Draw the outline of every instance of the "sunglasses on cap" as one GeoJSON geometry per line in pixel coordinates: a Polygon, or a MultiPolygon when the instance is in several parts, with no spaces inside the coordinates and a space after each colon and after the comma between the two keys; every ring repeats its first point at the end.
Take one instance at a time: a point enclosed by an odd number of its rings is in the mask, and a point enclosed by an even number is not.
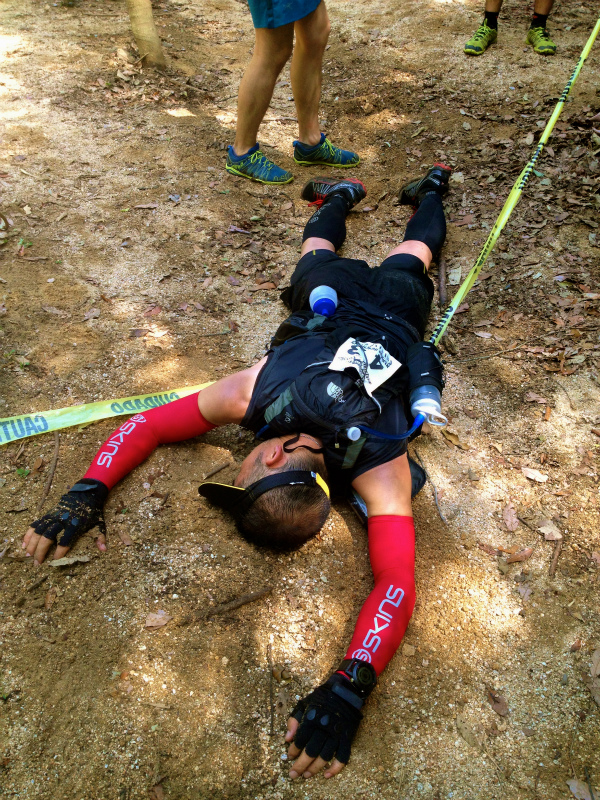
{"type": "Polygon", "coordinates": [[[319,486],[329,499],[330,493],[327,484],[318,473],[304,470],[291,470],[285,472],[273,474],[265,477],[245,488],[212,482],[205,482],[199,486],[198,492],[210,502],[223,508],[236,516],[242,516],[260,496],[274,488],[291,485],[319,486]]]}

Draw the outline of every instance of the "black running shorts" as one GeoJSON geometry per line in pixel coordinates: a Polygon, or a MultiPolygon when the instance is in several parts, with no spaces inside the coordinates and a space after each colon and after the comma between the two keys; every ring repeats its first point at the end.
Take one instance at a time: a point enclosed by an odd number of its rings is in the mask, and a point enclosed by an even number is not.
{"type": "Polygon", "coordinates": [[[290,286],[281,296],[292,312],[307,308],[310,292],[319,285],[327,285],[335,289],[339,297],[370,303],[394,314],[411,324],[423,339],[434,293],[433,284],[425,269],[423,262],[415,256],[408,254],[400,254],[389,257],[378,267],[372,268],[363,260],[343,258],[328,250],[313,250],[300,259],[291,278],[290,286]]]}

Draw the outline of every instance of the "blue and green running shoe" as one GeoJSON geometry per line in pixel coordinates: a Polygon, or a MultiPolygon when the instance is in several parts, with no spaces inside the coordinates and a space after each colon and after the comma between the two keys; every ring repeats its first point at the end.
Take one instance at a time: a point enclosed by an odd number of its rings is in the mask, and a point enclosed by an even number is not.
{"type": "Polygon", "coordinates": [[[340,167],[343,168],[356,166],[360,161],[360,157],[356,153],[336,147],[329,140],[324,133],[321,133],[321,140],[316,146],[308,147],[297,140],[293,142],[294,146],[294,161],[300,165],[311,166],[315,165],[340,167]]]}
{"type": "Polygon", "coordinates": [[[293,181],[293,174],[279,167],[264,154],[257,144],[242,156],[236,156],[232,146],[228,146],[228,155],[226,163],[226,170],[231,174],[244,177],[265,184],[287,184],[293,181]]]}

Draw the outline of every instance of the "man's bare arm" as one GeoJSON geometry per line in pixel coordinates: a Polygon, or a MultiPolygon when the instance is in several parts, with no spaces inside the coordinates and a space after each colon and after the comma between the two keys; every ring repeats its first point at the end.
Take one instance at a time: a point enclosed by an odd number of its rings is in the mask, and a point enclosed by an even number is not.
{"type": "Polygon", "coordinates": [[[199,409],[203,417],[215,425],[220,425],[241,422],[247,410],[258,374],[266,362],[266,356],[251,367],[223,378],[212,384],[199,393],[198,400],[199,409]]]}
{"type": "Polygon", "coordinates": [[[380,465],[364,473],[353,481],[352,486],[361,495],[367,506],[368,516],[391,515],[412,516],[411,499],[411,477],[407,454],[403,454],[390,462],[380,465]]]}

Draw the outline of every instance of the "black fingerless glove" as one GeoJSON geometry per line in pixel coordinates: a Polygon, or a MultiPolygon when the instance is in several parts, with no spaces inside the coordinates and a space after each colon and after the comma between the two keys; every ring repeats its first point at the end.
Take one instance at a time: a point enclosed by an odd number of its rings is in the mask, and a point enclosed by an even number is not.
{"type": "MultiPolygon", "coordinates": [[[[362,717],[361,709],[370,690],[360,690],[351,680],[336,672],[323,684],[298,702],[291,715],[300,723],[294,738],[294,744],[300,750],[305,750],[307,755],[313,758],[320,757],[329,762],[334,758],[345,764],[350,759],[351,745],[362,717]]],[[[373,688],[376,681],[372,667],[364,665],[373,672],[373,688]]]]}
{"type": "Polygon", "coordinates": [[[92,479],[83,478],[61,497],[55,508],[38,520],[32,523],[31,527],[39,535],[56,542],[61,546],[70,547],[77,536],[86,532],[97,526],[102,534],[106,534],[106,527],[103,514],[103,506],[110,490],[102,482],[92,479]],[[61,539],[57,538],[62,531],[61,539]]]}

